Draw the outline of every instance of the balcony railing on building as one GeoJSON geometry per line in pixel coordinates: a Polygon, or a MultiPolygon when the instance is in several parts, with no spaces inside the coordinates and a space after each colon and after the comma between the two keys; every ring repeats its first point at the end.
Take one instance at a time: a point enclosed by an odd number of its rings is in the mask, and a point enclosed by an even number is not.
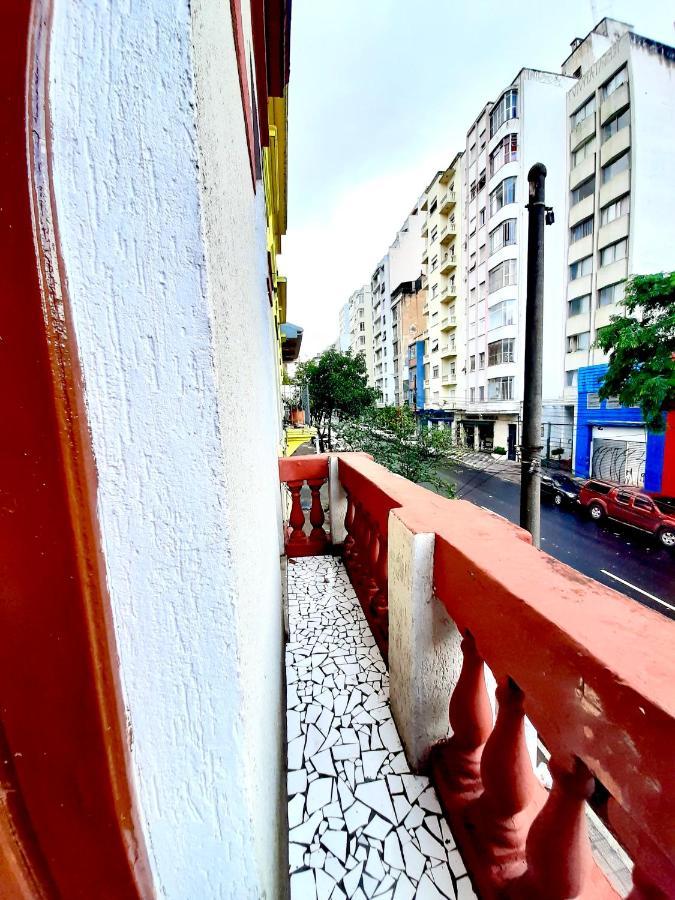
{"type": "Polygon", "coordinates": [[[449,213],[456,203],[456,192],[448,191],[439,199],[439,211],[443,214],[449,213]]]}
{"type": "Polygon", "coordinates": [[[280,477],[291,497],[285,546],[288,557],[340,552],[377,644],[389,666],[392,709],[411,767],[430,773],[478,894],[486,898],[614,898],[619,896],[594,861],[587,831],[587,803],[599,814],[634,861],[632,899],[675,897],[675,776],[672,763],[675,729],[673,626],[667,620],[531,547],[530,536],[505,520],[465,501],[447,500],[393,474],[362,453],[279,460],[280,477]],[[549,753],[550,791],[535,776],[525,738],[526,715],[549,753]],[[485,681],[486,664],[496,678],[496,720],[485,681]],[[304,483],[312,495],[307,523],[299,497],[304,483]],[[328,486],[330,527],[327,533],[320,493],[328,486]]]}

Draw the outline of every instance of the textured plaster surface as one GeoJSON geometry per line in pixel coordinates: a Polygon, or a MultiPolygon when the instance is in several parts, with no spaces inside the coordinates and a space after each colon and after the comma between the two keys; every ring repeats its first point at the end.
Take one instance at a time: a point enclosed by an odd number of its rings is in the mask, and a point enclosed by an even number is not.
{"type": "Polygon", "coordinates": [[[468,900],[476,898],[460,855],[428,778],[410,772],[390,710],[388,673],[341,560],[324,556],[292,561],[289,565],[289,606],[290,638],[287,648],[288,713],[288,799],[291,900],[365,900],[372,897],[378,900],[468,900]]]}
{"type": "Polygon", "coordinates": [[[196,28],[194,57],[188,0],[77,4],[56,0],[51,53],[51,96],[54,131],[54,173],[57,209],[99,481],[98,508],[132,747],[133,775],[158,895],[171,898],[272,897],[277,846],[274,834],[278,793],[281,627],[274,425],[265,426],[272,391],[260,256],[263,244],[262,199],[253,197],[228,20],[204,19],[217,4],[196,3],[195,22],[218,30],[207,36],[196,28]],[[204,117],[220,116],[219,132],[206,137],[195,121],[195,77],[204,117]],[[218,47],[219,93],[204,83],[204,70],[218,47]],[[255,428],[245,419],[255,409],[255,428]]]}

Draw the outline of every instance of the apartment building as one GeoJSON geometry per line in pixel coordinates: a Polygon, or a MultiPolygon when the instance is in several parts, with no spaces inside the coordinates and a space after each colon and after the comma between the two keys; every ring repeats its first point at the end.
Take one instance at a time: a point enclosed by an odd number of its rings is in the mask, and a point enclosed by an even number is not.
{"type": "Polygon", "coordinates": [[[392,290],[392,309],[397,335],[396,358],[398,362],[397,377],[400,386],[397,390],[396,405],[401,405],[412,402],[410,397],[411,385],[414,393],[414,375],[411,383],[410,370],[410,347],[416,344],[421,334],[426,330],[426,320],[427,288],[422,286],[422,275],[414,281],[405,281],[392,290]]]}
{"type": "Polygon", "coordinates": [[[403,357],[400,340],[401,326],[399,305],[392,302],[392,292],[403,282],[414,281],[420,276],[423,242],[421,236],[421,215],[417,203],[397,233],[386,255],[379,263],[371,279],[372,305],[374,372],[375,387],[380,393],[380,405],[399,405],[403,402],[402,385],[403,357]]]}
{"type": "Polygon", "coordinates": [[[422,260],[427,286],[427,331],[425,335],[424,370],[424,415],[429,421],[451,425],[463,388],[463,380],[457,358],[463,345],[464,325],[464,310],[461,303],[457,303],[462,252],[460,229],[462,221],[462,153],[458,153],[447,168],[436,173],[424,194],[421,210],[427,214],[422,226],[424,249],[422,260]]]}
{"type": "Polygon", "coordinates": [[[365,358],[369,384],[374,385],[373,354],[372,309],[372,298],[370,285],[364,285],[352,294],[347,304],[349,311],[349,348],[354,353],[362,353],[365,358]]]}
{"type": "Polygon", "coordinates": [[[339,351],[344,353],[349,350],[351,345],[350,338],[350,301],[348,300],[340,309],[338,315],[338,334],[336,346],[339,351]]]}
{"type": "Polygon", "coordinates": [[[482,109],[468,131],[462,179],[464,218],[463,300],[465,309],[466,336],[460,357],[466,375],[463,411],[457,424],[458,440],[475,449],[506,448],[510,459],[515,459],[519,443],[522,413],[526,299],[528,171],[536,161],[547,166],[546,201],[557,213],[555,223],[545,229],[544,362],[543,385],[544,420],[564,421],[567,453],[571,453],[572,416],[562,420],[564,304],[566,177],[565,128],[566,94],[575,81],[569,76],[524,68],[496,99],[482,109]]]}

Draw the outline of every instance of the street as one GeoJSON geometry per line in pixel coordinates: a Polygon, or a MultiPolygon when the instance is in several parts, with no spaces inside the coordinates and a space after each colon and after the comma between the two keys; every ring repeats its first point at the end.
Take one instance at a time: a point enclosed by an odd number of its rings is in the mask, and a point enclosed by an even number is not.
{"type": "MultiPolygon", "coordinates": [[[[613,522],[593,523],[580,508],[558,507],[544,498],[541,508],[542,549],[564,563],[670,618],[675,620],[675,554],[659,545],[653,537],[613,522]]],[[[491,473],[458,465],[451,470],[440,470],[439,474],[456,486],[456,496],[493,511],[518,524],[520,486],[502,479],[491,473]]]]}

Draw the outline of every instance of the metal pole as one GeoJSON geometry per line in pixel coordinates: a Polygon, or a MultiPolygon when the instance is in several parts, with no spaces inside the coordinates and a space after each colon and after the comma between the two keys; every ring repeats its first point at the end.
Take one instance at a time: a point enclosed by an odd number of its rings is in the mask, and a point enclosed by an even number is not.
{"type": "Polygon", "coordinates": [[[527,281],[524,362],[524,388],[521,463],[520,525],[531,533],[534,546],[540,547],[540,500],[541,430],[543,319],[544,261],[545,188],[546,168],[542,163],[537,163],[529,170],[528,237],[527,281]]]}

